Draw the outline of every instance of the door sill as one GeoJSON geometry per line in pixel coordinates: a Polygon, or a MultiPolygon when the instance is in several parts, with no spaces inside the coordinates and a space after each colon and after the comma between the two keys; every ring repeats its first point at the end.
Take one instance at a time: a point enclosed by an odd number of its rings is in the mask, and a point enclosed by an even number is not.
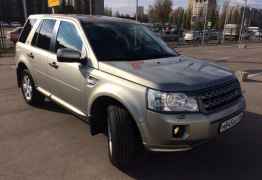
{"type": "Polygon", "coordinates": [[[41,93],[43,94],[50,99],[56,103],[67,109],[76,115],[81,119],[85,121],[88,121],[88,116],[86,114],[75,107],[61,99],[51,94],[51,93],[40,87],[35,88],[41,93]]]}

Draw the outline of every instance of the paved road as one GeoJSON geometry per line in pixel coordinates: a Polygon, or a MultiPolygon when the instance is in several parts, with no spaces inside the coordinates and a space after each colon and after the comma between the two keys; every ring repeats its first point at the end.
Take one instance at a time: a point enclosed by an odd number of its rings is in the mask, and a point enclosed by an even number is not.
{"type": "MultiPolygon", "coordinates": [[[[241,124],[228,134],[222,136],[209,144],[200,147],[190,152],[182,153],[172,153],[164,154],[160,153],[148,154],[131,170],[121,171],[114,167],[110,164],[107,155],[105,138],[102,135],[91,137],[88,132],[88,125],[52,103],[47,101],[42,107],[31,107],[25,104],[18,89],[17,90],[15,79],[15,71],[12,58],[0,58],[0,95],[0,180],[70,180],[75,179],[80,180],[107,179],[160,179],[164,180],[169,179],[189,180],[194,179],[210,180],[233,179],[261,179],[262,163],[262,143],[261,139],[262,135],[262,78],[258,77],[243,84],[248,102],[247,114],[245,119],[241,124]]],[[[209,58],[213,60],[223,57],[230,57],[226,60],[236,69],[248,68],[249,69],[262,69],[261,64],[261,60],[262,54],[261,49],[256,48],[245,50],[210,47],[207,50],[190,48],[181,50],[192,55],[204,58],[209,58]],[[252,64],[245,57],[257,59],[252,64]]]]}
{"type": "Polygon", "coordinates": [[[183,48],[179,48],[178,51],[180,51],[187,55],[203,59],[206,59],[213,62],[228,66],[234,70],[243,70],[248,71],[252,73],[256,73],[257,71],[262,72],[262,60],[261,62],[262,56],[262,46],[261,42],[256,44],[248,44],[248,45],[247,49],[242,49],[237,47],[237,45],[229,46],[213,46],[201,47],[183,48]]]}

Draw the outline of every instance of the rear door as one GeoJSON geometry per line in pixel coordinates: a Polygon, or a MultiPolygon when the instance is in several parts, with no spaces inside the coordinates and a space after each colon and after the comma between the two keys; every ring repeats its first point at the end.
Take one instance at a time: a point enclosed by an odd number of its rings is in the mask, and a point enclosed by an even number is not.
{"type": "Polygon", "coordinates": [[[31,45],[32,47],[29,56],[32,60],[33,69],[34,69],[37,79],[37,85],[47,91],[50,91],[50,84],[48,83],[50,79],[50,76],[48,71],[49,69],[49,63],[53,61],[56,57],[56,55],[51,51],[51,47],[52,41],[54,34],[54,29],[56,24],[56,20],[52,19],[45,19],[43,20],[42,20],[34,34],[33,39],[32,37],[31,45]]]}

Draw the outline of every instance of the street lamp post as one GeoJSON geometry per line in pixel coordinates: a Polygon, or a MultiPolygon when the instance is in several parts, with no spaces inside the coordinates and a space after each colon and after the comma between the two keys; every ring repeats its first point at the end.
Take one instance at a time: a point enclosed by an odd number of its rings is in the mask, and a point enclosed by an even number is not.
{"type": "Polygon", "coordinates": [[[90,5],[89,3],[90,9],[90,15],[94,14],[93,13],[92,10],[93,12],[92,5],[93,5],[92,0],[89,0],[90,5]]]}
{"type": "Polygon", "coordinates": [[[204,9],[206,9],[205,18],[204,27],[202,39],[202,45],[204,45],[205,41],[205,33],[207,24],[208,16],[208,12],[209,0],[207,0],[206,8],[204,9]]]}
{"type": "Polygon", "coordinates": [[[245,17],[247,5],[247,0],[243,0],[245,1],[245,5],[244,10],[242,17],[241,26],[239,38],[239,43],[243,42],[242,41],[243,29],[244,27],[245,17]]]}
{"type": "Polygon", "coordinates": [[[27,18],[27,9],[26,0],[22,0],[23,5],[24,17],[26,21],[27,18]]]}
{"type": "Polygon", "coordinates": [[[136,0],[136,21],[138,21],[138,0],[136,0]]]}
{"type": "Polygon", "coordinates": [[[226,13],[224,25],[223,34],[223,44],[225,40],[225,27],[228,22],[229,16],[228,11],[230,10],[230,6],[231,0],[229,0],[227,10],[226,8],[226,13]]]}

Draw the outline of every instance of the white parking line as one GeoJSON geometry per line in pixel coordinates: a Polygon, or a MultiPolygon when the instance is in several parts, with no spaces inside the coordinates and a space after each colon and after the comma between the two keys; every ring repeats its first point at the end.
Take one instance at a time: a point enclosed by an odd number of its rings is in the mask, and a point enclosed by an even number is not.
{"type": "Polygon", "coordinates": [[[262,76],[262,72],[258,72],[260,73],[250,74],[249,73],[248,78],[253,78],[258,76],[262,76]]]}
{"type": "Polygon", "coordinates": [[[223,57],[216,59],[219,61],[223,60],[227,60],[231,58],[229,57],[223,57]]]}

